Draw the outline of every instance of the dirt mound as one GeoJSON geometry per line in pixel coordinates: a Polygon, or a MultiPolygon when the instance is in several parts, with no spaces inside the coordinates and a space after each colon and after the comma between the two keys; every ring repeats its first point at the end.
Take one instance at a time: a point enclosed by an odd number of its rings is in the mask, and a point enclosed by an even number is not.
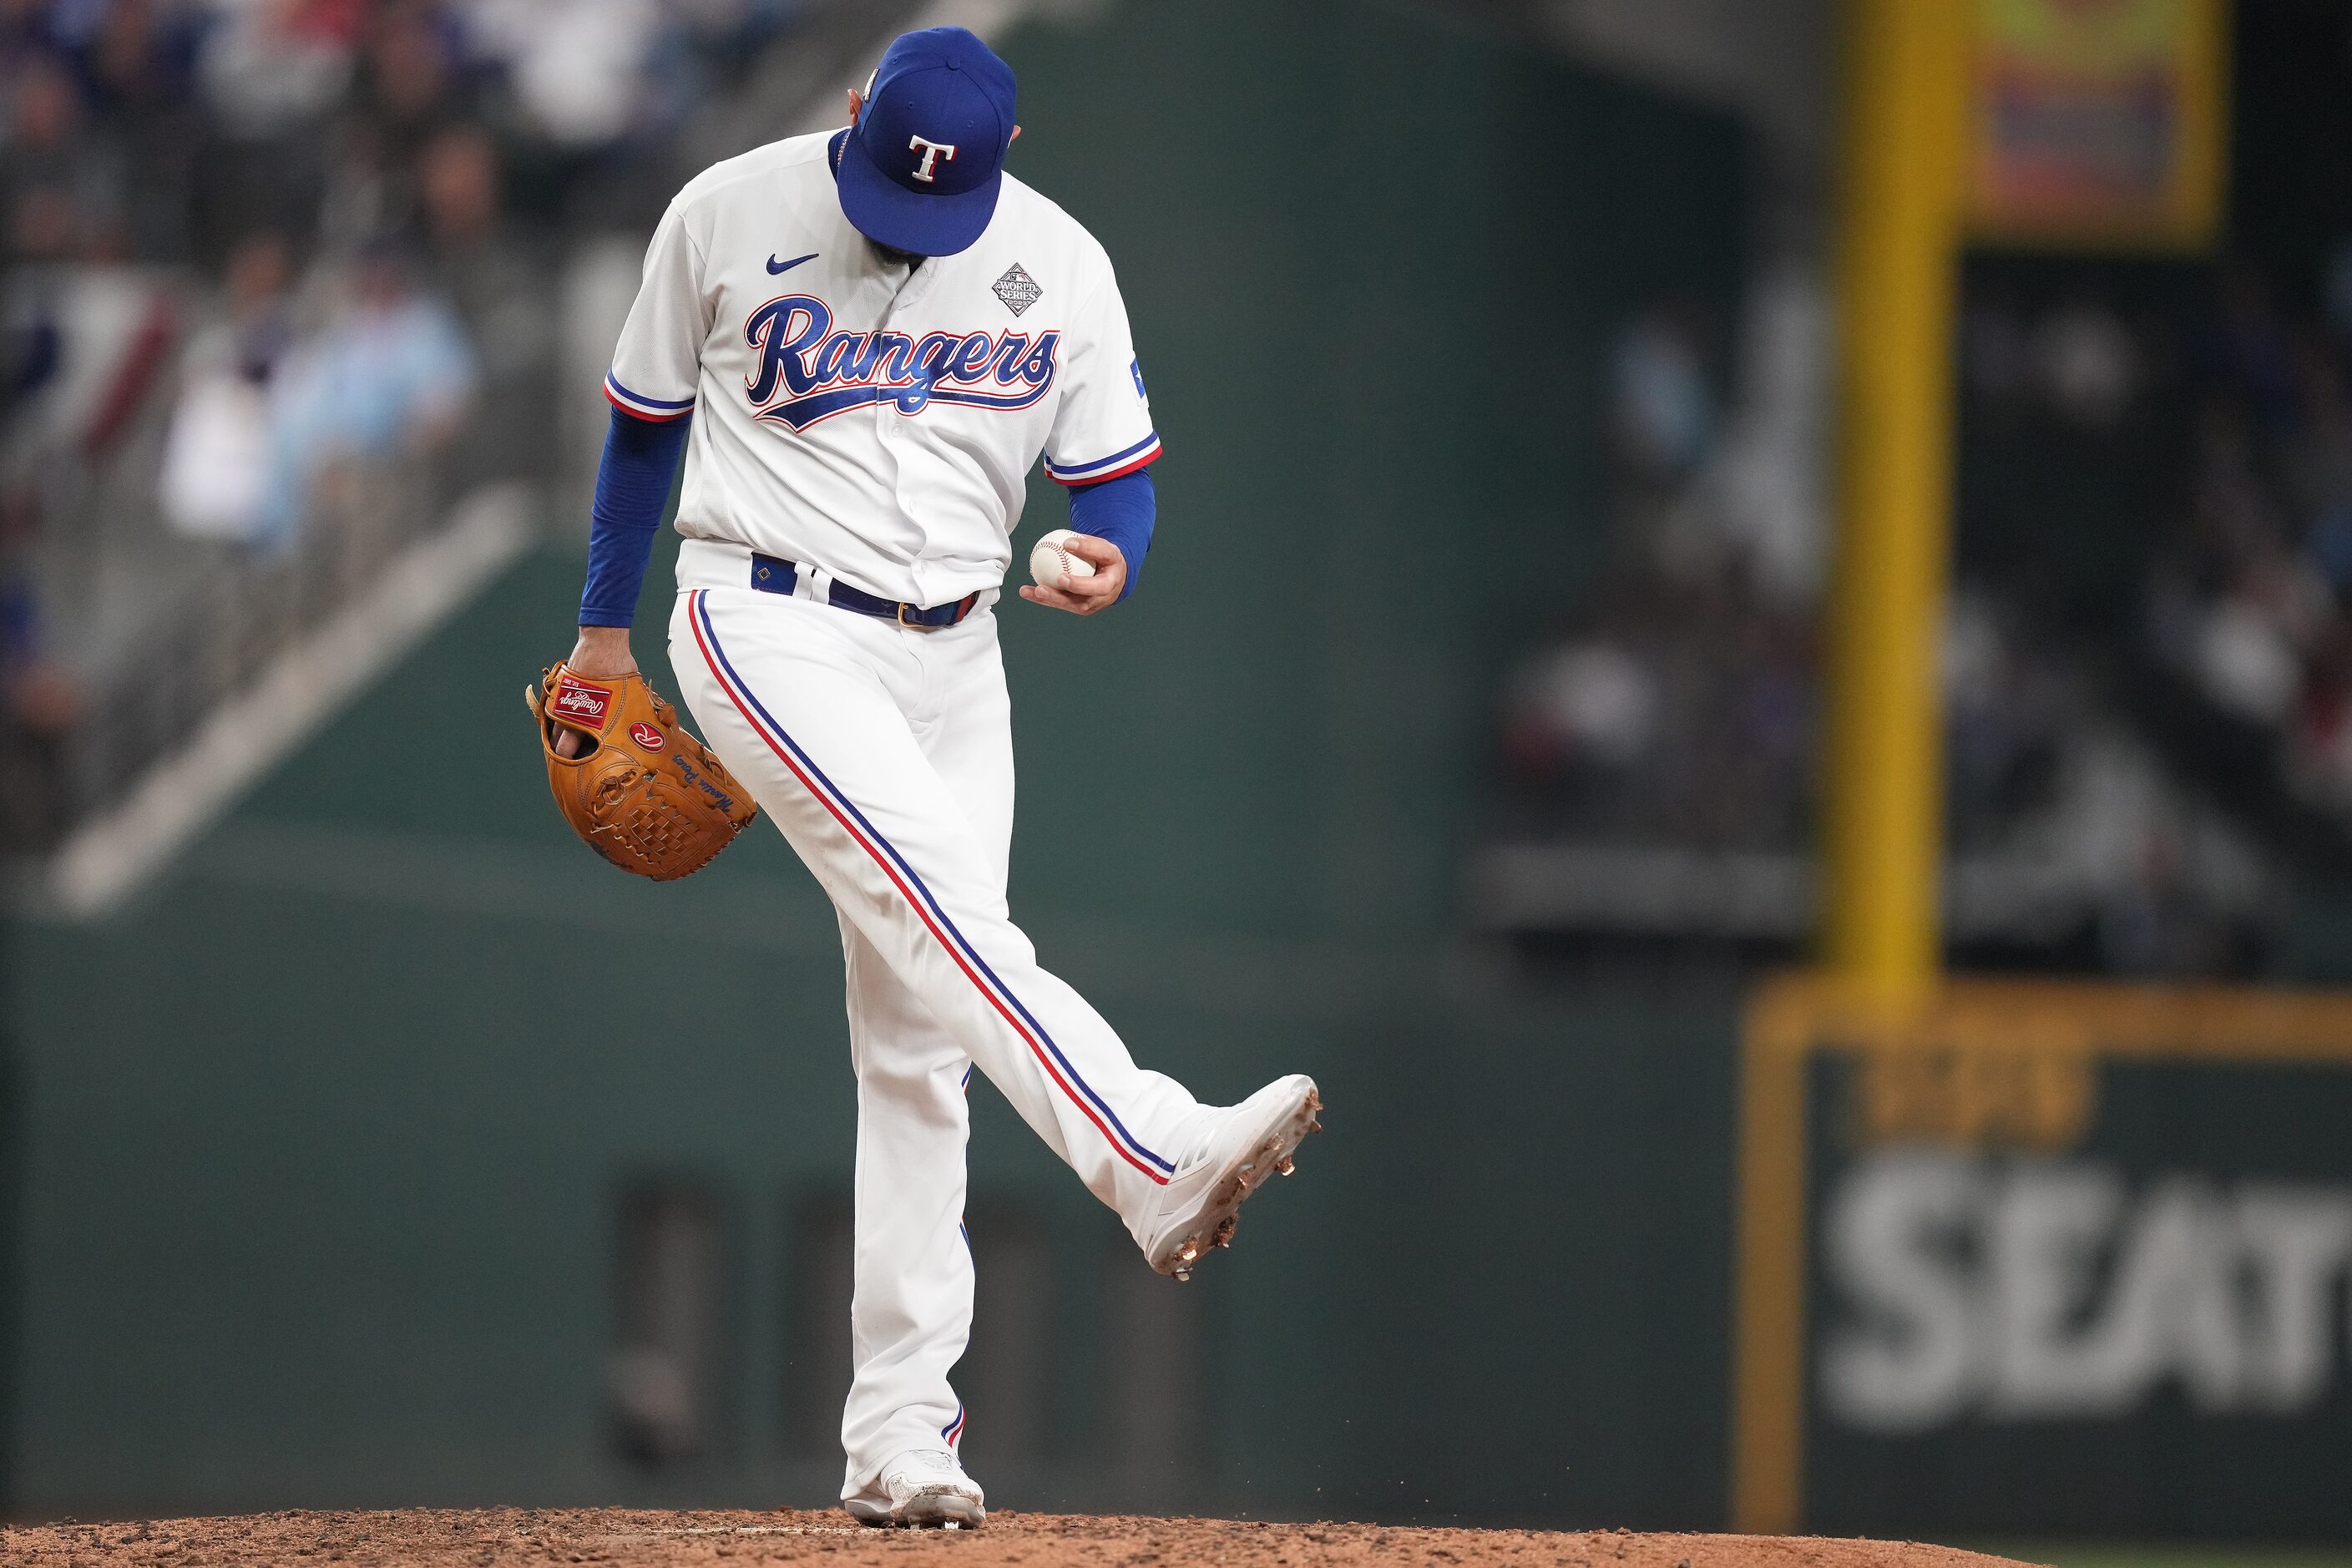
{"type": "Polygon", "coordinates": [[[914,1568],[1139,1564],[1167,1568],[1190,1563],[1243,1568],[1331,1564],[1622,1568],[1991,1568],[2007,1561],[1938,1546],[1833,1539],[1397,1528],[1354,1524],[1281,1524],[1212,1520],[1065,1516],[998,1511],[981,1532],[880,1531],[861,1527],[836,1512],[669,1512],[610,1510],[415,1510],[394,1512],[285,1512],[237,1518],[16,1526],[0,1531],[0,1560],[13,1565],[98,1568],[106,1564],[380,1564],[423,1568],[503,1568],[507,1565],[593,1563],[635,1568],[821,1561],[830,1568],[914,1568]]]}

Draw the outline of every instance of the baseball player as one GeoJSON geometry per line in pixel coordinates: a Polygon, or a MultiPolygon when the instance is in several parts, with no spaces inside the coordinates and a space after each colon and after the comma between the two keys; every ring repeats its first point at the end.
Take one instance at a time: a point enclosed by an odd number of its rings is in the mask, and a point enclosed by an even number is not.
{"type": "MultiPolygon", "coordinates": [[[[1150,465],[1160,453],[1119,291],[1104,249],[1070,215],[1002,169],[1018,129],[1013,72],[971,32],[943,26],[896,39],[838,131],[786,140],[716,164],[684,187],[658,223],[604,388],[614,409],[599,476],[578,644],[547,687],[551,712],[593,713],[635,672],[627,633],[653,534],[684,451],[672,662],[711,751],[778,826],[838,910],[857,1097],[853,1384],[844,1415],[845,1508],[869,1523],[980,1524],[984,1498],[956,1457],[967,1417],[948,1380],[968,1341],[974,1274],[962,1228],[970,1070],[976,1066],[1128,1228],[1153,1268],[1180,1279],[1231,1235],[1238,1205],[1316,1128],[1317,1086],[1286,1076],[1234,1107],[1206,1107],[1172,1079],[1139,1068],[1109,1024],[1040,962],[1005,900],[1015,776],[995,612],[1033,463],[1070,489],[1073,555],[1094,567],[1020,590],[1031,603],[1085,616],[1133,592],[1155,519],[1150,465]]],[[[550,724],[551,749],[569,756],[580,738],[550,724]]]]}

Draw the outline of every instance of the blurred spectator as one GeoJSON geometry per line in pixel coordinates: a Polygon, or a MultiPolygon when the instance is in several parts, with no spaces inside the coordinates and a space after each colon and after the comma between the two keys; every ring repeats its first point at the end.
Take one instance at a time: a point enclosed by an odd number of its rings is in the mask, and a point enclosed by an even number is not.
{"type": "Polygon", "coordinates": [[[26,55],[48,47],[49,35],[47,24],[53,0],[0,0],[0,69],[13,70],[26,55]]]}
{"type": "Polygon", "coordinates": [[[291,264],[282,237],[269,233],[249,237],[234,251],[227,268],[226,318],[195,336],[183,361],[183,387],[165,444],[160,489],[167,515],[183,532],[251,543],[257,541],[272,458],[269,384],[293,338],[287,296],[291,264]]]}
{"type": "Polygon", "coordinates": [[[2245,938],[2237,922],[2200,891],[2189,871],[2186,852],[2178,835],[2166,825],[2150,826],[2142,841],[2135,875],[2116,879],[2100,905],[2096,931],[2099,957],[2106,973],[2138,978],[2176,980],[2233,974],[2242,970],[2245,938]]]}
{"type": "Polygon", "coordinates": [[[487,132],[465,125],[443,132],[423,151],[419,176],[425,247],[423,275],[431,291],[452,303],[478,354],[482,385],[478,409],[446,461],[456,483],[467,485],[495,475],[534,439],[535,424],[552,405],[558,325],[548,267],[536,246],[504,214],[498,149],[487,132]]]}
{"type": "Polygon", "coordinates": [[[2332,626],[2326,644],[2319,649],[2301,693],[2287,762],[2291,773],[2290,783],[2298,794],[2339,815],[2352,818],[2352,626],[2332,626]]]}
{"type": "Polygon", "coordinates": [[[1507,706],[1506,744],[1513,768],[1528,777],[1546,777],[1580,766],[1621,773],[1638,763],[1654,741],[1661,696],[1654,671],[1633,652],[1613,641],[1598,638],[1564,644],[1538,652],[1520,669],[1507,706]]]}
{"type": "Polygon", "coordinates": [[[15,419],[19,410],[37,397],[58,375],[63,357],[61,327],[55,309],[54,289],[28,286],[31,281],[20,273],[9,279],[5,296],[5,318],[0,318],[0,418],[15,419]]]}
{"type": "Polygon", "coordinates": [[[128,255],[143,261],[184,259],[191,243],[192,170],[201,153],[201,124],[189,90],[194,40],[184,26],[168,31],[156,0],[110,0],[96,19],[96,28],[79,55],[84,95],[89,104],[92,133],[121,162],[123,240],[128,255]]]}
{"type": "Polygon", "coordinates": [[[2069,701],[2064,680],[2046,650],[2034,649],[2016,630],[2000,605],[1981,585],[1963,583],[1953,591],[1948,611],[1941,660],[1947,741],[1947,817],[1951,846],[1959,850],[1990,847],[2050,801],[2063,731],[2081,716],[2069,701]]]}
{"type": "Polygon", "coordinates": [[[289,543],[307,506],[321,485],[346,482],[352,459],[432,450],[452,437],[475,387],[476,363],[459,323],[445,305],[414,291],[407,258],[387,247],[374,251],[356,268],[344,303],[318,339],[297,345],[274,380],[271,399],[272,471],[261,504],[259,539],[277,544],[289,543]]]}
{"type": "Polygon", "coordinates": [[[87,125],[77,83],[60,58],[45,51],[34,51],[19,60],[8,88],[8,138],[0,150],[0,213],[5,214],[5,239],[10,259],[20,263],[118,256],[122,249],[126,174],[120,148],[87,125]]]}
{"type": "Polygon", "coordinates": [[[215,19],[199,56],[198,70],[208,112],[233,138],[264,141],[320,121],[343,97],[351,83],[357,44],[367,9],[361,0],[214,0],[215,19]]]}
{"type": "Polygon", "coordinates": [[[661,38],[664,17],[655,0],[478,0],[471,20],[488,50],[505,62],[519,102],[535,129],[561,148],[577,151],[610,145],[637,125],[646,104],[645,78],[661,38]]]}
{"type": "Polygon", "coordinates": [[[2206,696],[2223,710],[2254,723],[2275,724],[2284,720],[2302,682],[2297,634],[2308,635],[2312,615],[2308,583],[2287,563],[2250,565],[2241,572],[2230,591],[2206,607],[2192,656],[2194,674],[2206,696]]]}
{"type": "Polygon", "coordinates": [[[1721,421],[1717,391],[1703,350],[1697,306],[1675,298],[1639,311],[1618,334],[1610,362],[1609,412],[1612,479],[1612,550],[1635,572],[1660,571],[1668,581],[1704,589],[1720,577],[1746,545],[1722,504],[1724,496],[1698,483],[1714,451],[1721,421]]]}
{"type": "Polygon", "coordinates": [[[373,237],[412,227],[419,217],[418,161],[426,144],[466,112],[458,75],[456,33],[446,18],[420,0],[397,0],[376,9],[366,35],[356,87],[338,131],[321,224],[321,243],[331,253],[355,250],[373,237]]]}
{"type": "Polygon", "coordinates": [[[1672,304],[1654,307],[1635,319],[1620,335],[1611,363],[1612,426],[1620,458],[1638,474],[1664,482],[1687,478],[1706,457],[1719,420],[1690,309],[1672,304]]]}
{"type": "Polygon", "coordinates": [[[383,0],[374,10],[366,40],[353,110],[400,162],[410,162],[426,139],[465,109],[459,73],[459,38],[454,20],[427,0],[383,0]]]}
{"type": "Polygon", "coordinates": [[[527,375],[542,365],[551,352],[553,323],[549,309],[545,266],[503,216],[499,154],[490,136],[477,126],[459,126],[442,132],[421,151],[418,177],[429,283],[456,307],[480,351],[490,381],[504,383],[527,375]]]}
{"type": "Polygon", "coordinates": [[[2141,354],[2124,321],[2110,309],[2095,301],[2079,301],[2047,317],[2034,333],[2030,353],[2048,402],[2062,418],[2084,428],[2104,429],[2116,425],[2138,389],[2141,354]]]}

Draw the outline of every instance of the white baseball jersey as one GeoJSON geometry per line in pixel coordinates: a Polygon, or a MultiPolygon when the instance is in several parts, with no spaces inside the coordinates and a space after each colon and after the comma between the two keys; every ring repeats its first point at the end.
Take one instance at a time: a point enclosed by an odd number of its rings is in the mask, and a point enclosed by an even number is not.
{"type": "MultiPolygon", "coordinates": [[[[614,403],[640,418],[694,417],[684,481],[670,660],[698,728],[835,903],[843,933],[851,1050],[858,1079],[853,1381],[844,1405],[845,1502],[865,1518],[894,1505],[890,1475],[911,1455],[947,1469],[968,1421],[949,1377],[969,1343],[973,1261],[963,1232],[969,1075],[977,1067],[1160,1265],[1223,1242],[1249,1172],[1282,1159],[1246,1112],[1203,1105],[1178,1081],[1139,1066],[1110,1023],[1053,972],[1012,918],[1005,887],[1015,792],[1009,704],[992,599],[1009,561],[1028,468],[1045,452],[1051,476],[1076,484],[1131,472],[1159,453],[1119,294],[1102,247],[1057,206],[1007,175],[984,234],[970,249],[909,268],[887,265],[843,216],[832,174],[833,137],[788,140],[718,165],[685,187],[661,223],[606,385],[614,403]],[[826,575],[887,599],[931,606],[984,594],[950,624],[929,627],[836,605],[815,586],[826,575]],[[791,594],[762,591],[744,548],[810,567],[791,594]]],[[[1297,1078],[1275,1086],[1308,1117],[1313,1086],[1297,1078]]]]}
{"type": "Polygon", "coordinates": [[[883,598],[934,606],[1001,584],[1030,468],[1043,452],[1050,477],[1073,485],[1133,472],[1160,453],[1120,294],[1106,251],[1072,216],[1008,173],[990,226],[970,249],[910,268],[887,264],[841,213],[832,170],[836,132],[787,139],[715,165],[684,187],[660,221],[605,384],[608,398],[631,414],[656,420],[694,416],[677,523],[684,536],[732,542],[821,570],[883,598]]]}

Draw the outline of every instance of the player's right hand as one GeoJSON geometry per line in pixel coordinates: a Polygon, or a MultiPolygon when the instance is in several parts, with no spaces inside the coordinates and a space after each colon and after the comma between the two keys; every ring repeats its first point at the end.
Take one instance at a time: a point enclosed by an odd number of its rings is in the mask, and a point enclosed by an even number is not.
{"type": "MultiPolygon", "coordinates": [[[[564,662],[574,674],[587,679],[615,679],[638,671],[630,647],[628,628],[616,626],[580,626],[573,651],[564,662]]],[[[568,758],[577,754],[584,742],[579,732],[564,728],[556,734],[553,743],[558,755],[568,758]]]]}
{"type": "Polygon", "coordinates": [[[1094,575],[1080,578],[1063,572],[1056,585],[1029,584],[1020,587],[1019,595],[1029,601],[1080,616],[1090,616],[1118,602],[1127,582],[1127,563],[1120,550],[1106,539],[1073,531],[1063,542],[1063,549],[1095,566],[1094,575]]]}

